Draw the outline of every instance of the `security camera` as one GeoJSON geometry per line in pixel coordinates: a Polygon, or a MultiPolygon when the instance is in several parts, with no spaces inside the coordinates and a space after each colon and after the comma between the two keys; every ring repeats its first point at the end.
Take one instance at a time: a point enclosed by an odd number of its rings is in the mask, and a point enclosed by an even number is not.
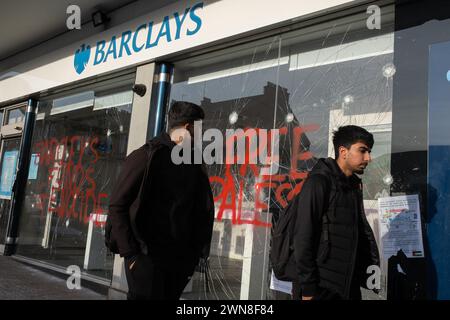
{"type": "Polygon", "coordinates": [[[143,96],[145,95],[146,91],[146,86],[143,84],[135,84],[134,86],[133,84],[132,91],[134,92],[138,95],[142,97],[143,96]]]}

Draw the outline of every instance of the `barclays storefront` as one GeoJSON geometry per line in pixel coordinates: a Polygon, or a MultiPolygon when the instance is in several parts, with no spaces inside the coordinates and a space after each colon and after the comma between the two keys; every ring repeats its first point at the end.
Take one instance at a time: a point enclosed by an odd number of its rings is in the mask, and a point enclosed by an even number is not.
{"type": "Polygon", "coordinates": [[[205,111],[204,129],[278,129],[280,134],[279,171],[272,174],[260,174],[264,166],[249,164],[215,164],[207,166],[215,202],[215,216],[209,273],[196,273],[182,296],[187,299],[289,299],[290,284],[274,280],[268,258],[271,240],[271,227],[278,214],[301,189],[304,180],[318,158],[334,155],[330,135],[339,125],[354,124],[364,127],[374,134],[373,160],[364,176],[364,206],[383,258],[379,278],[380,294],[363,291],[364,299],[450,299],[449,244],[448,174],[450,135],[446,129],[450,116],[447,105],[450,82],[450,16],[440,3],[426,5],[413,1],[317,1],[313,4],[287,0],[274,11],[272,1],[246,1],[239,10],[229,1],[204,1],[178,2],[103,32],[0,75],[1,132],[2,136],[0,166],[0,250],[19,259],[64,273],[69,266],[79,266],[84,279],[110,287],[110,298],[120,298],[126,287],[122,259],[109,253],[102,242],[110,195],[126,155],[141,145],[164,125],[166,108],[172,101],[185,100],[200,104],[205,111]]]}

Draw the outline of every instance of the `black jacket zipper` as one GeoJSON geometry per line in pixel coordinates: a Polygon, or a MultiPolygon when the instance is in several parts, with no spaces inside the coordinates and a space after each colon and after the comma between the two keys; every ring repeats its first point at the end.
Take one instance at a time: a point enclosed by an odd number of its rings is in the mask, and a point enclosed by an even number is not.
{"type": "Polygon", "coordinates": [[[359,227],[359,218],[358,191],[356,190],[351,190],[354,196],[356,192],[356,197],[354,197],[356,204],[355,209],[356,207],[356,226],[354,229],[353,233],[354,239],[353,243],[355,244],[353,248],[352,261],[351,259],[352,263],[350,269],[350,273],[346,280],[346,284],[345,293],[346,297],[348,298],[350,294],[350,287],[353,279],[353,275],[356,261],[355,262],[359,243],[359,235],[358,231],[359,227]]]}

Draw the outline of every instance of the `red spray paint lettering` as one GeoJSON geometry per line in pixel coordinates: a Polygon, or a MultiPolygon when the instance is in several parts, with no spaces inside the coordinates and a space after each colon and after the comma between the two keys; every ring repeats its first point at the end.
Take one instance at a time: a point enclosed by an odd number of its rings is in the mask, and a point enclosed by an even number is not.
{"type": "MultiPolygon", "coordinates": [[[[35,143],[33,150],[39,154],[39,166],[48,167],[48,177],[47,182],[44,186],[47,192],[39,194],[38,206],[42,215],[47,212],[55,212],[61,217],[66,217],[76,219],[85,224],[89,222],[91,214],[103,214],[102,208],[108,196],[106,193],[98,193],[96,183],[93,176],[94,172],[94,164],[98,161],[99,157],[96,147],[99,141],[98,137],[68,136],[59,139],[53,138],[35,143]]],[[[43,187],[42,182],[38,187],[43,187]]]]}
{"type": "MultiPolygon", "coordinates": [[[[290,168],[289,174],[260,175],[260,169],[257,165],[248,163],[250,157],[248,144],[246,144],[246,152],[245,163],[238,166],[239,170],[238,174],[233,175],[232,170],[232,165],[228,164],[225,167],[225,173],[224,177],[216,176],[211,176],[210,181],[213,187],[219,187],[219,194],[215,195],[214,200],[219,205],[217,216],[217,220],[221,221],[227,211],[231,213],[231,221],[233,225],[246,224],[250,224],[262,227],[271,227],[271,223],[261,220],[261,212],[269,209],[267,203],[261,200],[261,194],[266,190],[274,193],[276,202],[279,207],[283,208],[300,192],[308,173],[298,171],[298,161],[305,161],[313,158],[313,154],[309,151],[303,150],[301,142],[302,135],[307,132],[311,132],[319,130],[319,125],[312,124],[293,129],[290,168]],[[253,207],[250,213],[250,219],[246,219],[242,216],[249,214],[248,210],[243,210],[244,191],[249,189],[254,191],[254,200],[253,207]],[[248,173],[253,174],[254,181],[250,187],[245,184],[253,179],[245,179],[248,173]]],[[[267,156],[270,157],[271,146],[270,131],[267,141],[267,156]]],[[[280,136],[288,134],[288,128],[284,127],[279,129],[280,136]]],[[[230,146],[228,144],[234,142],[235,136],[233,140],[227,141],[227,150],[230,146]]],[[[250,139],[250,137],[241,136],[236,138],[250,139]]],[[[254,130],[258,133],[258,128],[254,130]]],[[[260,150],[256,150],[259,155],[260,150]]]]}

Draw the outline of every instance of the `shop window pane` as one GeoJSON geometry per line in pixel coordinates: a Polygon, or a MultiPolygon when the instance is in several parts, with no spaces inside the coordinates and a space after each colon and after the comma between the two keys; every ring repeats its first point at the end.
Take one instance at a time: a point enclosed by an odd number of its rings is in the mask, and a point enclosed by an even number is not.
{"type": "Polygon", "coordinates": [[[93,91],[85,92],[53,100],[53,104],[52,109],[50,113],[52,115],[58,114],[75,110],[92,107],[95,99],[95,95],[93,91]]]}
{"type": "Polygon", "coordinates": [[[39,102],[36,124],[33,135],[31,160],[22,213],[21,223],[19,253],[25,256],[48,262],[65,268],[71,265],[78,265],[83,272],[106,279],[111,279],[114,256],[106,250],[104,243],[104,228],[110,195],[126,156],[128,136],[131,117],[132,91],[121,91],[113,92],[109,89],[107,93],[91,91],[39,102]]]}
{"type": "MultiPolygon", "coordinates": [[[[450,95],[449,91],[450,77],[450,64],[447,60],[450,49],[450,38],[447,36],[447,41],[430,45],[428,89],[429,90],[428,121],[429,144],[428,149],[428,183],[427,187],[428,203],[426,210],[426,217],[428,224],[427,231],[429,242],[429,248],[426,248],[429,264],[427,278],[432,280],[428,282],[429,298],[436,299],[450,299],[450,288],[446,285],[450,276],[448,270],[448,262],[450,258],[450,237],[448,232],[450,223],[450,186],[449,182],[450,174],[449,168],[450,158],[450,132],[448,126],[450,115],[448,103],[450,95]]],[[[445,26],[450,25],[450,20],[446,19],[445,26]]]]}
{"type": "MultiPolygon", "coordinates": [[[[250,166],[243,164],[227,164],[220,163],[207,166],[215,198],[216,217],[210,255],[209,290],[205,284],[205,275],[195,273],[192,288],[185,291],[184,297],[188,299],[260,299],[264,291],[264,285],[268,270],[267,259],[271,218],[260,192],[256,186],[268,183],[260,180],[259,173],[262,167],[268,167],[260,163],[250,166]]],[[[288,59],[279,60],[280,38],[276,37],[235,49],[181,62],[176,65],[175,82],[171,90],[171,102],[182,100],[190,101],[199,104],[205,112],[204,130],[216,128],[222,132],[226,141],[226,130],[245,129],[272,129],[274,124],[275,101],[279,90],[277,86],[277,72],[282,64],[287,65],[288,59]]]]}
{"type": "Polygon", "coordinates": [[[26,106],[14,109],[7,111],[6,120],[6,125],[11,124],[23,122],[25,120],[26,106]]]}
{"type": "MultiPolygon", "coordinates": [[[[372,227],[375,237],[380,246],[378,219],[378,198],[390,195],[391,173],[390,161],[391,157],[392,103],[394,65],[393,60],[394,38],[392,25],[385,23],[384,29],[377,32],[368,32],[363,15],[356,15],[345,19],[334,21],[329,28],[317,27],[317,31],[302,30],[289,33],[282,36],[281,56],[289,56],[289,65],[280,66],[278,85],[283,93],[277,105],[276,126],[285,133],[280,140],[281,177],[284,179],[275,187],[275,197],[271,198],[273,210],[282,210],[291,199],[301,191],[302,184],[319,158],[335,157],[332,141],[333,130],[345,125],[357,125],[365,128],[374,135],[375,142],[372,152],[372,161],[361,177],[364,185],[364,205],[367,218],[372,227]],[[289,187],[281,187],[283,183],[287,183],[289,187]]],[[[386,261],[383,261],[382,290],[378,296],[368,291],[363,292],[363,299],[379,299],[386,298],[386,261]]]]}
{"type": "MultiPolygon", "coordinates": [[[[277,290],[271,290],[271,275],[268,260],[270,245],[270,225],[287,204],[299,192],[309,172],[320,157],[334,156],[331,138],[333,130],[339,126],[352,124],[361,126],[373,133],[376,141],[372,154],[374,160],[363,177],[366,214],[379,244],[377,199],[390,193],[390,167],[393,75],[396,71],[393,62],[393,44],[392,7],[382,9],[386,19],[382,30],[367,30],[365,13],[283,34],[277,38],[268,39],[264,46],[261,42],[230,49],[226,52],[207,55],[179,62],[175,66],[175,82],[172,88],[171,101],[182,100],[192,101],[202,106],[206,113],[203,129],[217,128],[224,132],[228,129],[242,128],[277,129],[280,135],[279,169],[267,175],[260,174],[264,165],[210,165],[208,169],[215,199],[216,213],[212,246],[211,272],[209,276],[209,288],[204,285],[205,277],[194,278],[192,287],[184,296],[190,299],[289,299],[290,295],[277,290]]],[[[364,299],[381,299],[386,297],[384,269],[382,292],[379,296],[364,292],[364,299]]]]}

